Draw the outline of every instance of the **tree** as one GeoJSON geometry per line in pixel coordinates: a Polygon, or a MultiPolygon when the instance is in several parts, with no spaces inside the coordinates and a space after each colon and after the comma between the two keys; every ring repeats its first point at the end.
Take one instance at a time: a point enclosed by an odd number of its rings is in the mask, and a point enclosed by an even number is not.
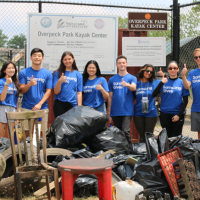
{"type": "Polygon", "coordinates": [[[200,18],[200,14],[196,9],[192,9],[186,14],[181,14],[180,17],[180,39],[190,37],[194,37],[200,35],[199,24],[200,18]]]}
{"type": "Polygon", "coordinates": [[[119,16],[118,21],[118,28],[122,28],[127,29],[128,27],[128,18],[123,17],[125,18],[119,16]]]}
{"type": "Polygon", "coordinates": [[[18,37],[18,35],[14,35],[13,38],[10,39],[7,44],[8,47],[16,49],[23,49],[26,41],[26,36],[24,34],[20,34],[18,37]]]}
{"type": "Polygon", "coordinates": [[[3,33],[3,32],[0,28],[0,47],[4,47],[7,41],[8,37],[4,34],[3,33]]]}
{"type": "MultiPolygon", "coordinates": [[[[200,10],[200,4],[198,4],[194,7],[192,7],[192,11],[193,10],[197,12],[199,12],[200,10]]],[[[193,2],[197,2],[197,0],[193,0],[193,2]]]]}
{"type": "Polygon", "coordinates": [[[171,24],[172,26],[171,22],[172,24],[171,20],[171,16],[168,12],[168,29],[165,31],[148,31],[148,37],[165,37],[166,39],[166,41],[171,40],[171,24]]]}

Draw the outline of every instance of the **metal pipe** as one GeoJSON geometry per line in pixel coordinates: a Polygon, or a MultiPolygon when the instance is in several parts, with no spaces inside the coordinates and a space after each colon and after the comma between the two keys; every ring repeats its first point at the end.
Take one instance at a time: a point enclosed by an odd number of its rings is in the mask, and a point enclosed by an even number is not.
{"type": "Polygon", "coordinates": [[[39,10],[39,13],[42,13],[42,4],[41,0],[39,0],[38,6],[39,10]]]}
{"type": "Polygon", "coordinates": [[[180,41],[180,9],[179,5],[181,4],[178,4],[178,0],[173,0],[173,7],[172,5],[173,13],[173,51],[172,60],[176,61],[179,65],[179,57],[180,41]]]}

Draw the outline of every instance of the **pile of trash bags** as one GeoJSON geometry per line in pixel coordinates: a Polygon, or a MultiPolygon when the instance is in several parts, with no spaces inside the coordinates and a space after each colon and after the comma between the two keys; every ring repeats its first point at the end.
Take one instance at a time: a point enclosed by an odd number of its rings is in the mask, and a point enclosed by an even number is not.
{"type": "MultiPolygon", "coordinates": [[[[186,137],[179,136],[174,138],[168,138],[166,129],[163,129],[157,137],[151,133],[145,133],[145,143],[136,143],[132,144],[132,148],[130,152],[129,146],[123,131],[113,126],[108,128],[107,125],[108,118],[106,114],[97,111],[89,107],[81,106],[77,106],[57,118],[50,127],[48,132],[47,139],[48,147],[52,148],[57,147],[73,150],[72,157],[60,157],[56,159],[53,166],[56,167],[57,163],[65,159],[87,158],[96,157],[106,151],[112,150],[116,153],[109,153],[104,156],[104,159],[112,160],[114,164],[113,170],[123,181],[127,177],[143,186],[145,190],[149,189],[154,192],[158,190],[163,194],[166,193],[171,193],[171,191],[160,164],[158,160],[157,155],[176,147],[179,147],[184,160],[192,160],[196,169],[198,178],[200,179],[200,168],[199,164],[200,146],[200,140],[194,140],[188,136],[186,137]]],[[[76,194],[86,191],[91,194],[96,195],[98,192],[98,181],[95,175],[80,175],[76,181],[74,187],[74,193],[76,194]]]]}
{"type": "Polygon", "coordinates": [[[96,152],[102,150],[104,151],[113,149],[115,152],[128,153],[130,150],[128,146],[128,142],[123,132],[116,127],[111,127],[107,128],[107,123],[109,119],[105,113],[97,111],[92,108],[85,106],[78,106],[74,107],[62,115],[57,117],[49,129],[47,137],[48,147],[67,148],[67,149],[71,148],[75,148],[82,143],[84,143],[96,152]]]}

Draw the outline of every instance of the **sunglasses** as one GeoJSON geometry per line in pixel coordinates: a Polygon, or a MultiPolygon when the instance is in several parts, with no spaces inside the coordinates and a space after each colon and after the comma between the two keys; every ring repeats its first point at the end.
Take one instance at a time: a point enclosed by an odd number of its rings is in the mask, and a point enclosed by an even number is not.
{"type": "Polygon", "coordinates": [[[200,56],[194,56],[194,58],[196,61],[199,57],[200,60],[200,56]]]}
{"type": "Polygon", "coordinates": [[[146,69],[145,71],[148,73],[150,72],[152,75],[154,72],[146,69]]]}
{"type": "Polygon", "coordinates": [[[173,68],[174,67],[169,67],[168,70],[178,70],[178,68],[177,67],[173,68]]]}

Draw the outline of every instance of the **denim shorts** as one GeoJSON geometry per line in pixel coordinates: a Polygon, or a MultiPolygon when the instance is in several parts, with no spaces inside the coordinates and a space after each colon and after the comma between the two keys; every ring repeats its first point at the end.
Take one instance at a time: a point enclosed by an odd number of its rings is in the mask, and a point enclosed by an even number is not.
{"type": "Polygon", "coordinates": [[[106,108],[105,103],[99,106],[94,108],[94,109],[98,111],[103,112],[106,114],[106,108]]]}

